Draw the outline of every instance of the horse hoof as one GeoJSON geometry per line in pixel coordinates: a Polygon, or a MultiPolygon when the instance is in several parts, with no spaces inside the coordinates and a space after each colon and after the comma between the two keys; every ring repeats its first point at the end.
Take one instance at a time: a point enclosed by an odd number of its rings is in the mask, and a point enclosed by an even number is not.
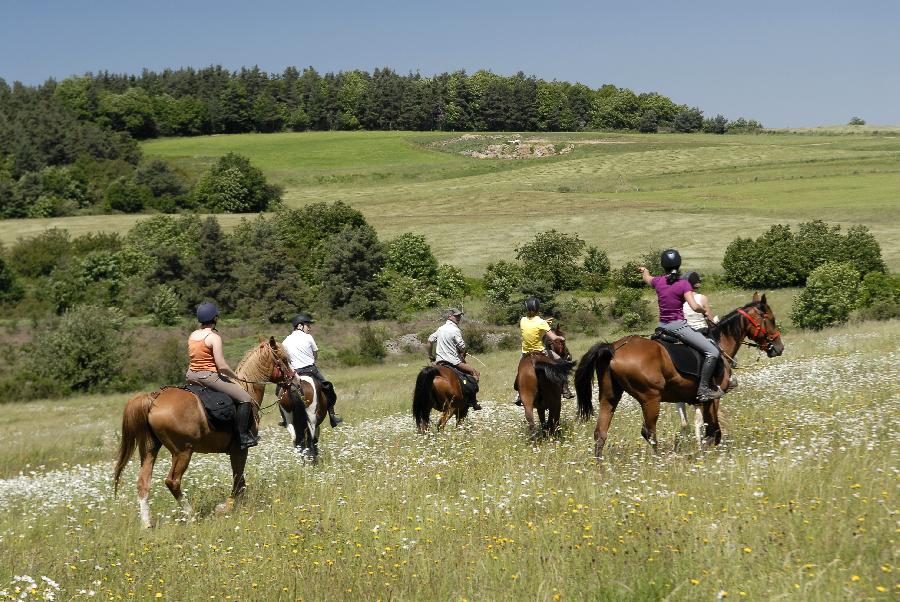
{"type": "Polygon", "coordinates": [[[227,514],[233,510],[234,504],[234,498],[228,498],[227,500],[217,505],[214,512],[218,515],[222,515],[227,514]]]}

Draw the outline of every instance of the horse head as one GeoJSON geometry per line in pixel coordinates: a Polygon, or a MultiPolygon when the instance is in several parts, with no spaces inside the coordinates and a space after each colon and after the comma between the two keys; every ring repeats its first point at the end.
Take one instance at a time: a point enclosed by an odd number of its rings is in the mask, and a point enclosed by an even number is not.
{"type": "Polygon", "coordinates": [[[261,343],[260,347],[266,346],[270,352],[272,366],[270,372],[269,381],[278,384],[290,383],[294,378],[295,374],[293,370],[290,366],[289,357],[281,345],[277,343],[274,337],[270,337],[269,341],[261,343]]]}
{"type": "Polygon", "coordinates": [[[563,340],[565,336],[560,327],[559,323],[556,323],[552,328],[553,332],[560,337],[552,341],[545,340],[545,347],[551,350],[555,353],[562,359],[566,361],[572,361],[572,356],[568,348],[565,340],[563,340]]]}
{"type": "Polygon", "coordinates": [[[769,358],[782,355],[784,347],[780,334],[777,328],[774,313],[767,302],[765,293],[760,297],[759,293],[754,293],[752,304],[737,311],[746,318],[748,323],[745,335],[758,345],[760,350],[765,352],[769,358]]]}

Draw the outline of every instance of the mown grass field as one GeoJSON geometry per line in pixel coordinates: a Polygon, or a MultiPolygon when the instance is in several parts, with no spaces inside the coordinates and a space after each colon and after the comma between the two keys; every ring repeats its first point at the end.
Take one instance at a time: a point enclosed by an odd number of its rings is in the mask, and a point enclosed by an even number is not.
{"type": "MultiPolygon", "coordinates": [[[[896,565],[897,474],[900,425],[900,322],[860,323],[816,333],[799,332],[782,323],[787,350],[781,358],[757,360],[752,348],[740,352],[740,388],[723,399],[724,445],[703,451],[678,426],[674,408],[666,407],[659,426],[661,454],[654,456],[640,437],[640,411],[634,400],[624,399],[612,427],[605,459],[597,464],[591,457],[593,424],[576,422],[573,402],[566,402],[561,438],[530,444],[510,387],[518,353],[497,351],[483,355],[483,410],[462,427],[426,436],[416,435],[409,409],[412,384],[423,358],[394,355],[377,367],[326,368],[339,391],[345,426],[322,433],[320,465],[300,463],[271,410],[263,416],[263,444],[250,454],[247,495],[228,517],[212,512],[231,487],[227,458],[195,455],[184,484],[198,516],[186,523],[163,483],[169,455],[161,453],[150,498],[156,529],[140,530],[134,491],[135,462],[128,467],[118,498],[113,496],[111,473],[124,394],[6,405],[0,419],[0,589],[9,597],[30,578],[37,583],[28,600],[53,590],[57,599],[154,599],[543,600],[890,599],[900,591],[896,565]]],[[[783,290],[773,297],[775,312],[786,315],[792,292],[783,290]]],[[[581,355],[596,338],[570,336],[573,353],[581,355]]],[[[746,293],[728,293],[720,298],[722,309],[741,302],[746,293]]]]}
{"type": "MultiPolygon", "coordinates": [[[[512,257],[515,247],[550,227],[573,233],[608,250],[614,263],[624,261],[655,247],[678,246],[693,268],[717,271],[726,245],[737,236],[756,236],[775,223],[797,223],[815,218],[845,225],[861,223],[871,228],[881,243],[890,269],[900,267],[900,136],[890,127],[847,134],[842,129],[740,136],[596,133],[522,135],[558,144],[573,143],[576,150],[564,156],[522,160],[478,159],[462,156],[458,151],[505,141],[513,134],[489,134],[488,140],[451,142],[458,135],[408,132],[322,132],[224,136],[154,140],[143,144],[145,155],[169,158],[195,174],[229,151],[246,155],[284,188],[287,206],[342,199],[362,211],[385,239],[409,230],[426,235],[440,261],[454,264],[477,276],[490,261],[512,257]]],[[[91,230],[126,231],[139,217],[122,215],[0,222],[0,241],[7,244],[48,227],[68,227],[75,235],[91,230]]],[[[225,227],[232,227],[242,218],[233,215],[222,218],[225,227]]]]}

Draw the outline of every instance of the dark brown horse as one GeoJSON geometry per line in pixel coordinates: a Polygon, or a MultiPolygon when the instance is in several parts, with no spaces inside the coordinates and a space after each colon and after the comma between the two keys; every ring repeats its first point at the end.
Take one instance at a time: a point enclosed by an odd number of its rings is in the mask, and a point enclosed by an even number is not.
{"type": "MultiPolygon", "coordinates": [[[[557,432],[560,422],[562,392],[574,363],[564,340],[558,339],[550,342],[545,339],[546,352],[534,352],[526,354],[521,358],[517,368],[516,386],[520,396],[532,439],[538,435],[534,419],[533,410],[537,408],[540,421],[541,432],[552,436],[557,432]],[[551,350],[560,358],[555,359],[549,355],[551,350]]],[[[557,324],[553,330],[557,335],[564,336],[557,324]]]]}
{"type": "Polygon", "coordinates": [[[445,365],[425,366],[418,374],[413,395],[412,413],[419,431],[423,433],[428,430],[430,422],[430,414],[433,409],[439,411],[441,415],[438,424],[438,428],[443,429],[450,417],[455,416],[458,425],[465,418],[468,412],[468,403],[464,397],[457,374],[445,365]]]}
{"type": "Polygon", "coordinates": [[[279,402],[280,410],[295,447],[300,453],[307,456],[314,463],[318,457],[318,451],[317,444],[320,432],[319,426],[328,415],[328,401],[318,380],[310,376],[304,375],[297,375],[290,387],[282,387],[279,402]]]}
{"type": "MultiPolygon", "coordinates": [[[[640,403],[643,415],[642,435],[656,452],[657,446],[656,426],[661,402],[682,402],[696,399],[697,380],[683,376],[676,369],[668,353],[660,343],[633,334],[618,340],[611,344],[595,344],[582,358],[575,376],[578,409],[582,418],[586,419],[593,414],[592,391],[595,372],[598,380],[600,412],[594,433],[596,458],[600,457],[608,435],[609,425],[624,390],[640,403]]],[[[764,296],[754,295],[752,302],[726,315],[713,330],[726,360],[726,367],[719,383],[724,389],[729,381],[733,360],[745,338],[749,338],[771,358],[782,354],[784,347],[775,323],[775,317],[764,296]]],[[[718,444],[722,438],[718,418],[718,400],[702,404],[706,443],[718,444]]]]}
{"type": "MultiPolygon", "coordinates": [[[[185,514],[190,515],[191,509],[181,490],[181,481],[193,453],[229,453],[233,475],[232,495],[218,509],[227,511],[246,486],[243,475],[247,457],[247,450],[241,450],[237,435],[231,431],[217,431],[210,428],[204,408],[197,396],[183,389],[172,387],[155,392],[139,394],[128,401],[123,413],[121,442],[114,477],[116,489],[122,472],[137,446],[141,463],[137,484],[141,520],[144,527],[150,527],[149,490],[153,468],[161,447],[165,446],[172,454],[172,465],[165,482],[175,499],[180,503],[185,514]]],[[[247,352],[235,371],[240,379],[239,384],[248,391],[258,408],[264,394],[266,382],[288,384],[294,376],[285,352],[273,337],[247,352]]]]}

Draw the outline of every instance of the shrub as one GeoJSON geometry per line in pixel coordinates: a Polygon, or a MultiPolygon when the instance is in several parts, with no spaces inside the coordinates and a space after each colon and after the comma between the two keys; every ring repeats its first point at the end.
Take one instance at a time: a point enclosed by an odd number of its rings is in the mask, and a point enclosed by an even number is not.
{"type": "Polygon", "coordinates": [[[405,233],[390,241],[387,246],[387,268],[395,271],[399,274],[427,283],[431,283],[435,281],[438,269],[438,264],[424,236],[410,233],[405,233]]]}
{"type": "Polygon", "coordinates": [[[773,288],[793,286],[804,282],[804,265],[797,246],[797,240],[787,225],[774,225],[757,240],[739,238],[731,242],[726,250],[722,265],[726,273],[727,280],[734,285],[746,288],[773,288]]]}
{"type": "Polygon", "coordinates": [[[888,303],[900,303],[900,276],[887,274],[880,272],[869,272],[863,279],[859,291],[858,305],[863,308],[871,307],[877,304],[888,303]]]}
{"type": "Polygon", "coordinates": [[[322,245],[323,260],[319,272],[321,287],[321,297],[327,308],[339,310],[349,316],[365,319],[373,319],[389,315],[391,311],[384,292],[377,278],[385,263],[384,249],[372,227],[366,226],[353,228],[348,226],[338,233],[330,236],[322,245]]]}
{"type": "Polygon", "coordinates": [[[483,353],[488,350],[488,342],[485,330],[482,326],[474,324],[468,323],[461,328],[463,338],[467,347],[467,351],[477,354],[483,353]]]}
{"type": "Polygon", "coordinates": [[[570,290],[578,286],[582,278],[582,269],[578,262],[586,243],[577,236],[559,232],[555,229],[537,234],[532,242],[522,245],[516,249],[517,258],[522,264],[525,274],[549,282],[554,290],[570,290]]]}
{"type": "Polygon", "coordinates": [[[598,326],[603,320],[603,307],[595,298],[588,301],[572,298],[559,303],[558,310],[561,324],[565,325],[564,331],[580,332],[595,335],[598,331],[598,326]]]}
{"type": "Polygon", "coordinates": [[[125,358],[122,350],[128,348],[127,339],[123,330],[125,316],[117,309],[86,305],[74,308],[63,316],[57,325],[45,329],[37,334],[31,356],[31,368],[36,373],[45,373],[49,371],[68,389],[75,391],[98,391],[107,390],[121,381],[125,358]]]}
{"type": "Polygon", "coordinates": [[[229,153],[219,159],[195,187],[193,194],[193,200],[197,205],[214,212],[232,212],[237,213],[265,211],[273,207],[280,201],[281,191],[278,187],[267,184],[264,176],[261,170],[251,165],[249,159],[234,153],[229,153]]]}
{"type": "Polygon", "coordinates": [[[637,260],[633,260],[627,262],[614,272],[612,282],[619,287],[625,287],[637,289],[641,288],[645,286],[641,274],[638,269],[643,263],[637,260]]]}
{"type": "Polygon", "coordinates": [[[109,209],[126,213],[136,213],[142,211],[146,205],[150,203],[152,195],[149,189],[143,186],[136,184],[132,179],[121,177],[110,184],[106,191],[105,198],[106,204],[109,209]]]}
{"type": "Polygon", "coordinates": [[[20,300],[24,294],[23,290],[16,277],[5,261],[0,255],[0,304],[9,303],[14,303],[20,300]]]}
{"type": "Polygon", "coordinates": [[[385,333],[380,329],[374,328],[368,323],[360,330],[358,351],[361,357],[377,361],[381,361],[386,355],[386,351],[383,342],[386,338],[385,333]]]}
{"type": "Polygon", "coordinates": [[[158,325],[163,325],[170,326],[176,324],[182,314],[183,303],[172,286],[165,285],[161,285],[152,299],[150,312],[154,323],[158,325]]]}
{"type": "Polygon", "coordinates": [[[860,225],[854,225],[849,228],[840,247],[840,253],[837,259],[851,263],[860,274],[867,274],[871,272],[886,272],[886,267],[882,257],[879,243],[871,233],[867,227],[860,225]]]}
{"type": "Polygon", "coordinates": [[[581,286],[589,290],[598,291],[602,290],[609,282],[611,274],[611,265],[607,254],[605,251],[594,246],[589,246],[582,267],[583,270],[581,286]]]}
{"type": "Polygon", "coordinates": [[[484,282],[485,294],[489,302],[494,306],[507,304],[514,300],[519,293],[523,278],[522,268],[515,264],[502,260],[488,265],[483,278],[484,282]]]}
{"type": "Polygon", "coordinates": [[[10,251],[11,266],[19,274],[26,277],[35,277],[48,275],[58,266],[62,265],[71,254],[69,231],[53,228],[27,239],[19,239],[10,251]]]}
{"type": "Polygon", "coordinates": [[[132,388],[148,386],[153,388],[168,385],[183,383],[186,365],[184,355],[185,351],[183,338],[174,334],[148,331],[141,334],[141,340],[150,344],[143,344],[132,353],[125,372],[130,377],[127,384],[132,388]]]}
{"type": "Polygon", "coordinates": [[[863,320],[868,320],[883,321],[900,318],[900,303],[896,302],[878,301],[870,306],[860,309],[858,313],[858,317],[863,320]]]}
{"type": "Polygon", "coordinates": [[[463,297],[470,291],[470,287],[463,274],[459,268],[448,264],[441,264],[438,268],[435,280],[438,292],[442,299],[459,299],[463,297]]]}
{"type": "Polygon", "coordinates": [[[849,262],[829,262],[815,269],[808,278],[806,287],[795,300],[791,317],[798,327],[818,330],[827,326],[846,322],[855,305],[859,283],[859,274],[849,262]]]}
{"type": "Polygon", "coordinates": [[[643,299],[640,290],[626,287],[622,287],[617,292],[610,307],[610,315],[615,318],[618,318],[625,328],[637,328],[650,322],[655,318],[654,310],[650,303],[643,299]]]}
{"type": "Polygon", "coordinates": [[[151,159],[138,166],[134,173],[134,182],[138,185],[146,188],[155,197],[162,197],[167,195],[178,199],[187,193],[188,187],[183,176],[165,161],[160,159],[151,159]]]}

